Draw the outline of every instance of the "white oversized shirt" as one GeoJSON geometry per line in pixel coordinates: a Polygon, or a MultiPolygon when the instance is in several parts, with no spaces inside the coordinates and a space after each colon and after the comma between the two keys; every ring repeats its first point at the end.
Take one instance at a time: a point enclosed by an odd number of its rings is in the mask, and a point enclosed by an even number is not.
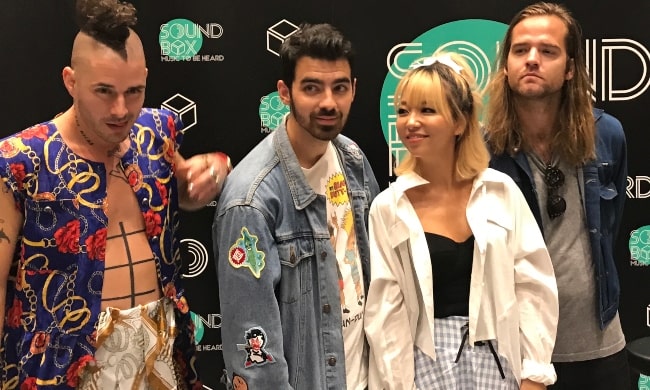
{"type": "MultiPolygon", "coordinates": [[[[499,353],[506,357],[517,380],[528,379],[548,385],[555,382],[556,376],[551,360],[556,334],[559,308],[556,281],[551,261],[538,226],[521,192],[509,176],[488,167],[474,181],[466,212],[467,220],[475,239],[469,302],[469,342],[496,339],[499,353]]],[[[371,206],[369,217],[369,230],[371,261],[371,280],[366,304],[365,329],[370,348],[369,389],[414,389],[414,345],[435,360],[434,338],[433,275],[427,243],[421,224],[405,192],[409,189],[428,182],[412,171],[403,175],[376,197],[371,206]]]]}

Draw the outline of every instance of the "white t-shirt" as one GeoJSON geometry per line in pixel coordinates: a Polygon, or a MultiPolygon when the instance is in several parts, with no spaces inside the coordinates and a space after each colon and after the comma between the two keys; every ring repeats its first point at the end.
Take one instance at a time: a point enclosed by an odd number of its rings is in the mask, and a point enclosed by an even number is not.
{"type": "Polygon", "coordinates": [[[361,390],[367,387],[367,354],[363,324],[363,316],[365,304],[364,285],[354,226],[354,217],[349,200],[346,182],[340,165],[336,151],[330,142],[326,153],[311,168],[303,170],[307,180],[315,192],[326,197],[327,208],[326,213],[328,217],[327,225],[330,232],[330,237],[337,259],[342,316],[342,331],[344,342],[347,390],[361,390]]]}

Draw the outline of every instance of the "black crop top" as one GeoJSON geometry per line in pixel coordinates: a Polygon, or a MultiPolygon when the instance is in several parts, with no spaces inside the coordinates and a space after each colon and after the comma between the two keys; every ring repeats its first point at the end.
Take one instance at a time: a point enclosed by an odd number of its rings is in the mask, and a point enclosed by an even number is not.
{"type": "Polygon", "coordinates": [[[469,308],[469,296],[471,273],[473,258],[474,239],[473,235],[463,242],[458,243],[449,238],[433,233],[425,232],[428,247],[431,259],[433,277],[434,307],[434,317],[441,318],[452,316],[467,316],[469,308]]]}

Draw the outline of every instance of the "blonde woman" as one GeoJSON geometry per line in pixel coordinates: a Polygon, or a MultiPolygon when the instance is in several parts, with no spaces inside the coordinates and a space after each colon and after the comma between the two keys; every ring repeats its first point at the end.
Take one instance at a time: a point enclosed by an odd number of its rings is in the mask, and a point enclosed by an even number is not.
{"type": "Polygon", "coordinates": [[[557,379],[551,362],[558,317],[558,297],[553,268],[539,228],[516,184],[506,175],[488,168],[489,157],[478,120],[480,101],[471,72],[461,57],[452,53],[438,53],[414,63],[398,85],[395,94],[397,133],[409,153],[396,170],[398,178],[373,201],[370,212],[371,281],[368,294],[364,322],[370,349],[369,389],[486,389],[544,389],[557,379]]]}

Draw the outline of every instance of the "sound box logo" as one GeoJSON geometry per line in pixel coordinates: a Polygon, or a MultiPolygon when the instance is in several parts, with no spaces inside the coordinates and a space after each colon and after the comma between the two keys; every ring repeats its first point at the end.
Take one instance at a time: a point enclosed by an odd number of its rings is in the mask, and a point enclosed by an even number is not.
{"type": "Polygon", "coordinates": [[[626,194],[628,198],[639,199],[645,199],[650,197],[650,176],[642,175],[629,177],[628,175],[627,179],[626,194]]]}
{"type": "Polygon", "coordinates": [[[382,89],[380,99],[380,116],[383,132],[389,147],[389,174],[392,174],[392,170],[402,158],[406,150],[397,135],[395,125],[396,116],[393,101],[393,94],[398,83],[413,62],[423,57],[432,55],[441,51],[458,53],[466,59],[475,77],[480,91],[486,87],[492,72],[492,66],[496,61],[500,43],[508,27],[506,24],[489,20],[475,19],[467,19],[444,24],[436,27],[415,38],[412,42],[399,44],[393,47],[387,56],[386,63],[388,71],[382,89]]]}
{"type": "Polygon", "coordinates": [[[194,339],[197,352],[198,351],[222,351],[222,344],[205,343],[201,344],[201,343],[206,335],[206,329],[215,329],[219,330],[221,328],[222,318],[221,314],[215,313],[211,313],[200,315],[194,312],[190,311],[191,319],[194,325],[194,339]]]}
{"type": "Polygon", "coordinates": [[[641,42],[625,38],[607,38],[603,39],[587,39],[585,46],[585,58],[595,91],[594,98],[598,98],[602,101],[627,101],[636,99],[647,91],[650,86],[650,74],[647,70],[650,66],[650,52],[641,42]],[[625,72],[617,72],[618,69],[625,69],[625,72]]]}
{"type": "MultiPolygon", "coordinates": [[[[265,134],[271,132],[280,126],[282,119],[290,110],[289,106],[285,105],[282,101],[277,91],[274,91],[260,98],[259,112],[261,127],[261,133],[265,134]]],[[[266,47],[267,51],[279,57],[280,46],[287,38],[299,30],[299,26],[286,19],[283,19],[268,28],[266,34],[266,47]]]]}
{"type": "Polygon", "coordinates": [[[161,52],[161,61],[192,61],[196,62],[209,61],[223,61],[225,56],[218,54],[198,54],[204,43],[204,38],[213,39],[220,38],[223,34],[223,27],[217,23],[208,23],[201,25],[187,19],[174,19],[160,26],[159,41],[161,52]]]}
{"type": "Polygon", "coordinates": [[[281,123],[282,119],[290,110],[289,106],[285,105],[282,101],[277,91],[275,91],[264,96],[260,99],[259,114],[261,122],[261,133],[269,133],[277,128],[281,123]]]}
{"type": "Polygon", "coordinates": [[[646,225],[634,230],[630,234],[630,238],[628,243],[630,254],[630,266],[650,266],[650,225],[646,225]]]}

